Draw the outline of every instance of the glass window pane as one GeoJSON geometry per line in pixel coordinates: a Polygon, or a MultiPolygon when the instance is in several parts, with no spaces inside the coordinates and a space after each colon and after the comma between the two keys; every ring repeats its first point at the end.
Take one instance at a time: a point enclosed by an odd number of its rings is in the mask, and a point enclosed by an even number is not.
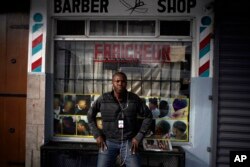
{"type": "Polygon", "coordinates": [[[66,80],[65,88],[65,92],[70,93],[75,93],[75,88],[76,84],[75,86],[75,80],[66,80]]]}
{"type": "Polygon", "coordinates": [[[92,93],[97,94],[102,94],[103,92],[103,82],[99,80],[94,80],[94,85],[93,83],[94,88],[94,92],[92,93]]]}
{"type": "Polygon", "coordinates": [[[112,90],[112,81],[111,80],[109,81],[104,81],[103,87],[104,85],[103,89],[105,89],[102,91],[107,92],[108,92],[112,90]]]}
{"type": "Polygon", "coordinates": [[[161,92],[161,97],[170,97],[170,83],[168,82],[163,82],[161,85],[161,89],[160,94],[161,92]]]}
{"type": "Polygon", "coordinates": [[[84,82],[84,93],[87,94],[91,94],[95,91],[92,90],[94,89],[93,86],[94,85],[93,81],[87,81],[89,80],[85,81],[84,82]]]}
{"type": "Polygon", "coordinates": [[[180,63],[173,63],[172,66],[171,70],[172,68],[171,73],[171,79],[176,80],[180,80],[181,68],[180,63]]]}
{"type": "Polygon", "coordinates": [[[112,36],[116,35],[117,31],[116,21],[90,21],[90,35],[99,36],[112,36]]]}
{"type": "Polygon", "coordinates": [[[170,97],[176,97],[180,96],[180,83],[176,82],[175,82],[171,84],[171,94],[172,96],[170,97]]]}
{"type": "Polygon", "coordinates": [[[162,80],[164,80],[165,81],[170,79],[170,63],[167,63],[163,65],[161,71],[162,69],[162,75],[161,76],[162,80]]]}
{"type": "Polygon", "coordinates": [[[144,81],[142,85],[142,95],[145,96],[151,96],[152,92],[152,86],[151,82],[144,81]]]}
{"type": "Polygon", "coordinates": [[[142,74],[142,80],[146,81],[151,80],[151,76],[152,78],[151,73],[151,68],[149,67],[144,67],[142,71],[143,71],[142,74]]]}
{"type": "Polygon", "coordinates": [[[173,36],[190,36],[190,21],[160,21],[160,35],[173,36]]]}
{"type": "Polygon", "coordinates": [[[151,96],[154,96],[159,97],[160,95],[160,91],[159,90],[160,86],[160,82],[152,82],[152,92],[151,96]]]}
{"type": "Polygon", "coordinates": [[[54,93],[64,93],[64,80],[60,79],[54,79],[54,93]]]}
{"type": "Polygon", "coordinates": [[[128,36],[154,36],[155,34],[155,21],[128,21],[128,36]]]}
{"type": "Polygon", "coordinates": [[[77,94],[82,93],[84,92],[84,83],[83,79],[77,79],[75,85],[75,93],[79,93],[77,94]]]}
{"type": "Polygon", "coordinates": [[[118,35],[121,36],[127,36],[127,21],[118,21],[118,35]]]}
{"type": "Polygon", "coordinates": [[[81,20],[57,20],[57,35],[84,35],[85,33],[85,21],[81,20]]]}
{"type": "Polygon", "coordinates": [[[152,80],[155,81],[159,81],[161,78],[161,70],[158,65],[152,68],[152,80]]]}
{"type": "Polygon", "coordinates": [[[132,87],[131,91],[135,93],[140,96],[142,95],[141,90],[142,92],[142,82],[140,81],[133,81],[131,87],[132,85],[132,87]]]}

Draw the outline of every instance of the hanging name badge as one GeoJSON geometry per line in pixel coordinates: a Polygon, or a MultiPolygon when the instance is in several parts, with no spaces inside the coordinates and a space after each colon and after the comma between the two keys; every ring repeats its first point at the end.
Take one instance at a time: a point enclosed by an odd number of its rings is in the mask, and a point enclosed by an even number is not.
{"type": "Polygon", "coordinates": [[[118,128],[122,129],[123,127],[124,129],[124,120],[118,120],[118,128]]]}

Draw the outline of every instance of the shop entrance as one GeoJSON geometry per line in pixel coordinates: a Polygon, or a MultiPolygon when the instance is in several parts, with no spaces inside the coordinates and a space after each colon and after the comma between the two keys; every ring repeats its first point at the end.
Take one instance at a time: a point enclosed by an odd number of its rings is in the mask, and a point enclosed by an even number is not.
{"type": "Polygon", "coordinates": [[[2,13],[0,16],[0,167],[10,167],[25,166],[25,140],[26,112],[27,80],[27,66],[28,44],[28,28],[29,18],[28,13],[7,13],[9,14],[2,13]]]}

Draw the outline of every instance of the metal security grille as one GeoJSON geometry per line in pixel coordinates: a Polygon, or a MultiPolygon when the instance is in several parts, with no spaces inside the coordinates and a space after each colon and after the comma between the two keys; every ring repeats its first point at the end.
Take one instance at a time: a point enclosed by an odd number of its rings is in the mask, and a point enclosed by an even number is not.
{"type": "Polygon", "coordinates": [[[214,113],[216,113],[214,119],[214,142],[214,146],[212,158],[212,166],[223,167],[228,167],[230,164],[230,151],[240,151],[249,150],[250,148],[249,142],[250,142],[250,85],[249,87],[250,79],[250,25],[249,10],[245,1],[241,0],[235,1],[218,0],[215,4],[215,51],[214,97],[214,113]]]}

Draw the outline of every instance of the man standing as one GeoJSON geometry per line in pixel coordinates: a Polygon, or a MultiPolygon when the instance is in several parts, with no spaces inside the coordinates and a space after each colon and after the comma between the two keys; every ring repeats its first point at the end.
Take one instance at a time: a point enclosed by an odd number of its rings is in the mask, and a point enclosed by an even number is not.
{"type": "Polygon", "coordinates": [[[120,155],[120,165],[126,164],[127,167],[139,167],[140,165],[139,161],[138,148],[139,143],[149,129],[152,121],[152,116],[151,112],[148,108],[136,94],[127,91],[127,75],[121,72],[116,72],[113,76],[112,80],[113,90],[110,92],[105,93],[96,100],[90,109],[88,113],[88,119],[89,125],[94,136],[100,149],[98,157],[98,167],[107,167],[114,166],[116,159],[117,155],[120,155]],[[96,116],[99,111],[102,117],[103,129],[101,130],[97,128],[96,121],[96,116]],[[136,128],[138,127],[137,116],[144,117],[144,119],[140,128],[136,128]]]}

